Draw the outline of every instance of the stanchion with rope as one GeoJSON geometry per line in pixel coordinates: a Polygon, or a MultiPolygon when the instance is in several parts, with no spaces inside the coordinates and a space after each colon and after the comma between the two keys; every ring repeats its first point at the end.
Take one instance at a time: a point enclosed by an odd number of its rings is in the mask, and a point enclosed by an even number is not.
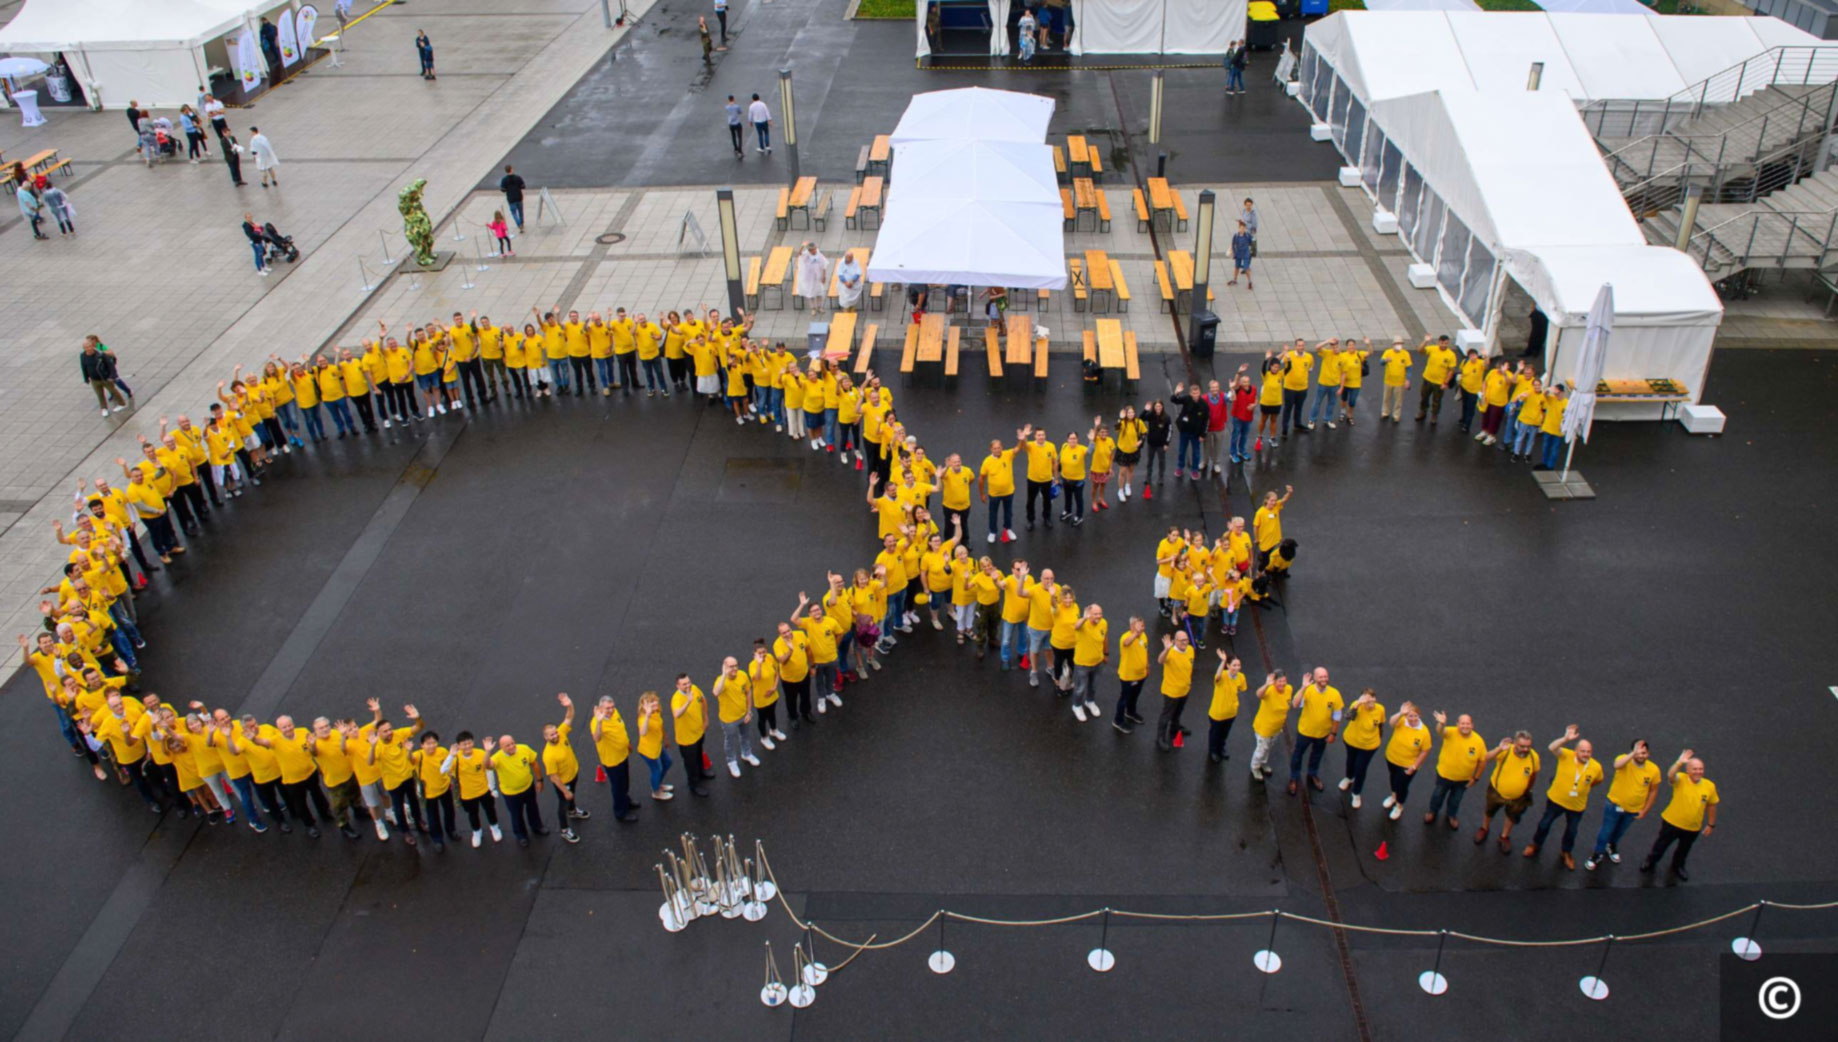
{"type": "Polygon", "coordinates": [[[945,921],[949,914],[941,909],[934,915],[938,922],[938,936],[937,947],[927,960],[928,967],[936,974],[942,975],[950,973],[955,965],[954,955],[945,947],[944,934],[945,921]]]}
{"type": "Polygon", "coordinates": [[[804,943],[808,950],[808,960],[802,968],[800,975],[801,982],[814,988],[822,984],[829,978],[829,967],[817,959],[814,942],[816,925],[813,920],[806,923],[806,933],[804,943]]]}
{"type": "Polygon", "coordinates": [[[479,237],[475,242],[476,270],[481,273],[489,270],[489,266],[486,261],[486,256],[483,252],[483,238],[479,237]]]}
{"type": "Polygon", "coordinates": [[[1419,975],[1418,981],[1422,990],[1432,996],[1440,996],[1448,990],[1448,980],[1438,971],[1448,935],[1446,928],[1438,931],[1439,937],[1437,949],[1432,968],[1419,975]]]}
{"type": "Polygon", "coordinates": [[[1087,962],[1091,969],[1099,973],[1109,972],[1115,965],[1114,954],[1107,948],[1108,932],[1111,910],[1107,906],[1103,911],[1103,920],[1099,946],[1088,953],[1087,962]]]}
{"type": "Polygon", "coordinates": [[[1602,975],[1616,936],[1611,934],[1606,936],[1602,957],[1594,974],[1580,978],[1579,988],[1587,998],[1597,1001],[1605,1000],[1609,994],[1609,987],[1602,975]]]}
{"type": "Polygon", "coordinates": [[[382,244],[383,260],[385,264],[393,264],[394,262],[389,253],[387,232],[379,228],[379,236],[382,244]]]}
{"type": "Polygon", "coordinates": [[[466,237],[461,230],[461,227],[463,222],[461,216],[457,213],[454,214],[454,225],[455,233],[453,237],[453,242],[460,242],[464,241],[466,237]]]}
{"type": "Polygon", "coordinates": [[[788,991],[787,999],[794,1008],[805,1008],[811,1005],[815,996],[815,987],[806,980],[810,964],[806,957],[802,943],[794,944],[794,977],[798,980],[788,991]]]}
{"type": "Polygon", "coordinates": [[[1273,909],[1270,913],[1272,920],[1270,934],[1265,948],[1254,954],[1253,962],[1257,969],[1266,974],[1274,974],[1280,971],[1282,966],[1282,959],[1274,949],[1274,941],[1278,924],[1284,914],[1279,910],[1273,909]]]}
{"type": "Polygon", "coordinates": [[[361,292],[368,293],[373,291],[377,288],[377,284],[371,282],[371,276],[360,254],[357,258],[360,268],[360,278],[361,292]]]}
{"type": "Polygon", "coordinates": [[[1755,939],[1760,918],[1768,902],[1763,900],[1757,902],[1754,916],[1746,934],[1733,939],[1731,943],[1731,949],[1740,958],[1746,961],[1757,961],[1762,955],[1761,945],[1755,939]]]}
{"type": "Polygon", "coordinates": [[[788,990],[780,976],[769,939],[765,944],[765,981],[760,994],[762,1003],[769,1008],[777,1007],[788,999],[788,990]]]}

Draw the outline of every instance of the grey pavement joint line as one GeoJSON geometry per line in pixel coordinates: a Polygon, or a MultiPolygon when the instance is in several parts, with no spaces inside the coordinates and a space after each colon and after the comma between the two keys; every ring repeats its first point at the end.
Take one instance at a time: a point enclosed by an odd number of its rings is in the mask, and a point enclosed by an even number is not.
{"type": "Polygon", "coordinates": [[[1320,188],[1330,207],[1339,218],[1350,240],[1354,242],[1358,252],[1372,272],[1377,283],[1405,330],[1407,342],[1413,343],[1421,341],[1426,331],[1410,302],[1398,285],[1395,277],[1385,266],[1379,250],[1370,243],[1359,226],[1358,219],[1334,186],[1324,185],[1320,188]]]}
{"type": "MultiPolygon", "coordinates": [[[[557,307],[558,312],[564,312],[573,307],[585,286],[610,249],[609,245],[597,242],[562,290],[557,307]]],[[[627,223],[642,201],[643,193],[634,191],[626,197],[602,234],[616,232],[627,223]]]]}

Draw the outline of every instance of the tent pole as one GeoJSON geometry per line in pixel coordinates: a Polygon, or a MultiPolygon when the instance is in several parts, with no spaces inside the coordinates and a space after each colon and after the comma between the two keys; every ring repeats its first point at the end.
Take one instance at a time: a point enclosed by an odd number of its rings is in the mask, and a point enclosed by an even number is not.
{"type": "Polygon", "coordinates": [[[1571,463],[1573,456],[1576,439],[1573,435],[1569,440],[1566,452],[1564,468],[1560,477],[1560,483],[1567,481],[1571,468],[1571,463]]]}

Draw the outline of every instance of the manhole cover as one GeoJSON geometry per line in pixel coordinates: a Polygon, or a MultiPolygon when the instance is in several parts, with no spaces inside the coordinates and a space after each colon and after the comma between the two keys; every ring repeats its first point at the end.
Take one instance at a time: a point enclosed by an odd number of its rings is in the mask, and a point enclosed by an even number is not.
{"type": "Polygon", "coordinates": [[[623,242],[627,237],[621,233],[606,233],[596,237],[596,243],[604,245],[611,245],[623,242]]]}

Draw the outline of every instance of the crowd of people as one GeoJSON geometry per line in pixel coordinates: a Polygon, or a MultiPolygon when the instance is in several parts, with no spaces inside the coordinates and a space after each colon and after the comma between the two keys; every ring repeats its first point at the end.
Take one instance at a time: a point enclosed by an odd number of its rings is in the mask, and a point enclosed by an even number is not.
{"type": "MultiPolygon", "coordinates": [[[[78,485],[74,523],[54,532],[71,550],[62,582],[44,590],[45,631],[19,642],[55,708],[62,736],[99,778],[134,787],[152,809],[246,824],[253,830],[335,827],[349,838],[427,835],[438,850],[457,835],[456,810],[465,810],[471,845],[500,841],[498,799],[520,844],[547,833],[536,794],[552,787],[562,839],[575,842],[582,766],[574,750],[575,706],[565,693],[538,746],[458,731],[447,745],[411,704],[393,721],[373,699],[367,716],[260,719],[191,701],[182,709],[138,688],[143,648],[134,602],[149,573],[185,554],[175,524],[193,539],[224,501],[244,494],[280,456],[327,438],[327,415],[341,438],[515,399],[635,392],[702,396],[744,425],[768,425],[864,475],[879,552],[851,574],[829,573],[817,599],[806,596],[743,656],[726,658],[706,690],[682,673],[667,692],[642,692],[629,722],[611,697],[594,704],[588,732],[618,819],[637,817],[630,791],[636,753],[651,800],[675,798],[670,772],[679,762],[689,793],[706,796],[715,758],[704,743],[717,725],[727,772],[736,779],[801,727],[843,707],[842,691],[872,678],[903,638],[950,618],[956,642],[1050,687],[1080,723],[1106,718],[1125,736],[1146,722],[1138,704],[1154,663],[1162,697],[1154,741],[1170,754],[1184,745],[1183,711],[1208,637],[1220,640],[1209,708],[1208,760],[1221,763],[1248,679],[1231,647],[1244,608],[1271,600],[1298,553],[1281,520],[1294,489],[1266,491],[1250,523],[1236,516],[1209,543],[1204,533],[1172,527],[1154,551],[1155,634],[1142,616],[1126,616],[1113,641],[1110,617],[1049,570],[1015,559],[1005,568],[970,552],[973,504],[982,503],[986,543],[1014,542],[1014,501],[1025,481],[1025,527],[1080,524],[1093,512],[1128,501],[1137,464],[1164,467],[1171,426],[1180,436],[1176,470],[1198,478],[1225,450],[1208,426],[1218,390],[1174,389],[1175,418],[1156,400],[1055,440],[1030,424],[991,445],[974,470],[956,452],[935,463],[898,417],[890,387],[750,337],[752,316],[686,309],[662,317],[536,308],[521,329],[476,315],[426,323],[291,363],[272,356],[256,377],[234,369],[201,427],[184,415],[141,441],[142,460],[118,459],[124,486],[103,477],[78,485]],[[1118,689],[1109,711],[1099,705],[1101,674],[1114,663],[1118,689]]],[[[1389,818],[1396,821],[1437,740],[1410,701],[1390,713],[1369,688],[1348,704],[1319,668],[1297,689],[1276,669],[1254,691],[1252,777],[1270,778],[1272,753],[1290,731],[1288,793],[1325,788],[1319,774],[1326,746],[1343,740],[1347,750],[1341,789],[1359,810],[1369,766],[1382,748],[1390,777],[1389,818]]],[[[1479,844],[1502,811],[1501,850],[1532,803],[1543,761],[1524,730],[1490,749],[1464,715],[1453,725],[1435,711],[1441,741],[1425,821],[1456,829],[1464,792],[1485,780],[1479,844]]],[[[1574,726],[1548,747],[1555,764],[1544,811],[1523,854],[1534,857],[1560,817],[1566,866],[1592,790],[1606,778],[1574,726]]],[[[1671,790],[1647,869],[1675,843],[1672,867],[1683,878],[1690,845],[1715,825],[1717,790],[1689,749],[1663,775],[1671,790]]],[[[1615,759],[1604,819],[1585,867],[1617,861],[1625,830],[1657,804],[1662,774],[1643,741],[1615,759]]],[[[1331,342],[1291,358],[1354,355],[1331,342]]]]}

